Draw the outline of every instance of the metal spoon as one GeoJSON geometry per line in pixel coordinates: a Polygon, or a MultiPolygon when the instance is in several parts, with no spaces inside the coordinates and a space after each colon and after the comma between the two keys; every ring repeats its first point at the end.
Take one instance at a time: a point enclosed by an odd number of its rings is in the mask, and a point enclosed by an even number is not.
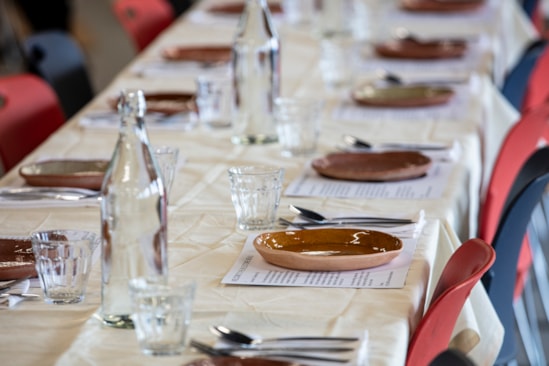
{"type": "Polygon", "coordinates": [[[312,341],[319,342],[317,341],[346,342],[354,342],[359,340],[355,337],[293,337],[271,338],[253,338],[245,334],[228,328],[223,326],[210,326],[209,331],[227,341],[244,346],[253,347],[262,344],[270,342],[293,341],[312,341]]]}
{"type": "Polygon", "coordinates": [[[374,217],[370,216],[364,217],[340,217],[328,218],[312,210],[292,205],[289,205],[289,209],[293,212],[297,214],[308,221],[313,222],[318,224],[337,223],[342,220],[355,220],[363,222],[363,221],[370,220],[375,223],[380,222],[394,223],[403,224],[407,224],[415,222],[410,219],[395,218],[385,217],[374,217]]]}
{"type": "MultiPolygon", "coordinates": [[[[383,143],[383,144],[376,145],[383,148],[393,149],[412,150],[426,150],[424,151],[432,150],[430,151],[444,150],[448,149],[448,146],[443,144],[426,144],[404,143],[383,143]]],[[[343,135],[343,139],[346,144],[354,148],[363,149],[373,149],[374,145],[366,141],[354,136],[350,135],[343,135]]]]}

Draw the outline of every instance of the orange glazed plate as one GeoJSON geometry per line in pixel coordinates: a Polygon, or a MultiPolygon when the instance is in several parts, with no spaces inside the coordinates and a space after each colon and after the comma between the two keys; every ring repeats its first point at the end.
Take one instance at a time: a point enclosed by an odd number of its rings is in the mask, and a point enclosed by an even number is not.
{"type": "Polygon", "coordinates": [[[266,261],[277,266],[298,270],[327,271],[356,270],[374,267],[387,263],[399,255],[403,248],[402,240],[389,234],[377,231],[368,230],[337,228],[324,228],[326,229],[284,231],[264,233],[255,238],[253,244],[255,248],[266,261]]]}
{"type": "MultiPolygon", "coordinates": [[[[242,13],[245,5],[244,1],[232,1],[227,3],[217,4],[213,5],[208,8],[208,12],[219,14],[228,15],[238,15],[242,13]]],[[[268,6],[270,10],[271,14],[281,14],[283,11],[281,4],[277,2],[272,2],[268,1],[268,6]]]]}
{"type": "Polygon", "coordinates": [[[447,103],[454,94],[453,88],[423,85],[383,86],[379,87],[369,83],[357,87],[353,90],[351,96],[356,104],[375,107],[399,107],[403,108],[410,107],[422,107],[442,104],[447,103]]]}
{"type": "Polygon", "coordinates": [[[211,45],[209,46],[171,46],[162,50],[161,54],[164,59],[170,61],[183,61],[209,63],[226,63],[230,61],[232,50],[231,46],[221,45],[211,45]]]}
{"type": "Polygon", "coordinates": [[[292,362],[262,358],[248,357],[243,358],[237,357],[225,356],[227,357],[216,357],[212,358],[202,359],[195,360],[185,364],[184,366],[300,366],[298,363],[292,362]]]}
{"type": "Polygon", "coordinates": [[[424,176],[432,165],[432,160],[428,157],[417,151],[389,151],[385,152],[360,152],[362,153],[349,152],[333,153],[312,161],[312,168],[319,174],[330,178],[355,181],[396,181],[408,179],[412,179],[424,176]]]}
{"type": "Polygon", "coordinates": [[[99,190],[102,184],[105,172],[109,163],[109,160],[48,160],[22,166],[19,170],[19,174],[24,178],[27,184],[32,186],[53,187],[65,187],[82,188],[94,190],[99,190]]]}
{"type": "MultiPolygon", "coordinates": [[[[147,108],[147,112],[160,113],[167,115],[171,115],[179,113],[196,112],[197,108],[194,93],[176,92],[149,92],[144,94],[147,108]]],[[[116,110],[119,98],[117,97],[109,99],[108,103],[112,109],[116,110]]]]}
{"type": "Polygon", "coordinates": [[[444,13],[473,11],[478,9],[486,2],[483,0],[401,0],[401,7],[406,10],[420,12],[440,12],[444,13]]]}
{"type": "Polygon", "coordinates": [[[0,238],[0,281],[19,279],[29,277],[36,277],[35,261],[30,238],[0,238]]]}
{"type": "Polygon", "coordinates": [[[397,39],[377,44],[374,47],[377,54],[383,57],[390,58],[417,59],[434,59],[457,58],[463,56],[467,48],[467,43],[463,40],[452,39],[446,40],[442,39],[421,41],[408,39],[397,39]]]}

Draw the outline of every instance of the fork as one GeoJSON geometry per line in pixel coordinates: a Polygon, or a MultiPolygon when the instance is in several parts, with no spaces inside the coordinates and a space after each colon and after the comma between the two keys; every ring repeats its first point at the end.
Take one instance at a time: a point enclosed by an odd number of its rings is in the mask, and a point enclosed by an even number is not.
{"type": "MultiPolygon", "coordinates": [[[[349,359],[336,358],[317,356],[310,355],[299,353],[277,351],[242,349],[238,349],[230,348],[232,349],[215,348],[201,342],[190,339],[190,346],[205,354],[212,356],[238,356],[238,354],[246,354],[255,356],[268,358],[272,357],[285,358],[301,359],[305,360],[318,361],[340,363],[345,363],[349,362],[349,359]]],[[[307,350],[311,352],[311,349],[307,350]]]]}

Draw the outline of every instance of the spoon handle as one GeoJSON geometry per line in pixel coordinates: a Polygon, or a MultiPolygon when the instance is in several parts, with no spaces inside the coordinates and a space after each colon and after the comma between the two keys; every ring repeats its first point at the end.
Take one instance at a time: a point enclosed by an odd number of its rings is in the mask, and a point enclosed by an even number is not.
{"type": "Polygon", "coordinates": [[[359,340],[355,337],[329,337],[325,336],[323,337],[288,337],[272,338],[262,339],[259,343],[273,342],[296,341],[320,341],[343,342],[354,342],[359,340]]]}

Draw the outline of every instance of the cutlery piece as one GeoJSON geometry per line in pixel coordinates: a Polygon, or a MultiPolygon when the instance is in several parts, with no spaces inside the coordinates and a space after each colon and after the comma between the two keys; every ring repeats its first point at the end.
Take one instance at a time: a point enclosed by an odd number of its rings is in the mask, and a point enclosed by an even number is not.
{"type": "Polygon", "coordinates": [[[8,298],[9,296],[13,296],[20,297],[26,299],[37,299],[41,298],[41,296],[36,294],[28,293],[13,293],[7,292],[9,293],[4,293],[0,294],[0,299],[4,298],[8,298]]]}
{"type": "Polygon", "coordinates": [[[358,338],[354,337],[327,337],[323,336],[319,337],[311,337],[307,336],[295,337],[269,338],[253,338],[245,334],[235,330],[232,330],[223,326],[210,326],[209,328],[212,333],[220,337],[224,340],[241,345],[256,346],[260,344],[271,342],[294,341],[320,341],[327,342],[325,341],[338,342],[351,342],[358,341],[358,338]]]}
{"type": "Polygon", "coordinates": [[[405,143],[385,143],[374,145],[366,141],[354,136],[350,135],[343,135],[343,139],[346,144],[354,148],[370,150],[376,147],[396,149],[409,150],[444,150],[448,149],[448,146],[444,144],[437,144],[431,143],[427,144],[405,143]]]}
{"type": "Polygon", "coordinates": [[[190,345],[201,352],[211,356],[248,356],[250,355],[262,357],[268,357],[289,358],[298,359],[327,362],[344,363],[348,362],[349,359],[336,358],[317,356],[301,353],[294,353],[291,351],[266,351],[258,349],[231,349],[215,348],[203,343],[191,339],[190,345]]]}
{"type": "Polygon", "coordinates": [[[18,188],[9,188],[0,190],[0,199],[9,200],[34,200],[49,199],[71,201],[75,201],[88,198],[99,198],[100,194],[96,191],[82,188],[58,187],[20,187],[18,188]]]}
{"type": "Polygon", "coordinates": [[[304,223],[295,223],[289,220],[288,220],[281,217],[278,220],[280,225],[281,224],[287,226],[295,227],[302,230],[306,230],[308,228],[302,224],[304,223]]]}
{"type": "Polygon", "coordinates": [[[415,222],[410,219],[397,218],[364,216],[364,217],[355,216],[351,217],[338,217],[328,218],[312,210],[292,205],[289,205],[290,210],[308,221],[318,224],[345,224],[347,220],[350,224],[359,222],[364,223],[382,223],[407,224],[415,222]]]}
{"type": "Polygon", "coordinates": [[[13,287],[14,286],[30,278],[30,276],[28,276],[23,278],[22,278],[10,281],[10,282],[0,285],[0,293],[7,291],[13,287]]]}
{"type": "Polygon", "coordinates": [[[369,226],[390,227],[394,227],[398,226],[409,225],[408,223],[402,223],[394,222],[369,220],[365,221],[341,221],[315,222],[306,222],[294,223],[284,219],[280,220],[279,218],[280,223],[296,227],[301,230],[305,230],[309,228],[319,227],[334,226],[369,226]]]}

